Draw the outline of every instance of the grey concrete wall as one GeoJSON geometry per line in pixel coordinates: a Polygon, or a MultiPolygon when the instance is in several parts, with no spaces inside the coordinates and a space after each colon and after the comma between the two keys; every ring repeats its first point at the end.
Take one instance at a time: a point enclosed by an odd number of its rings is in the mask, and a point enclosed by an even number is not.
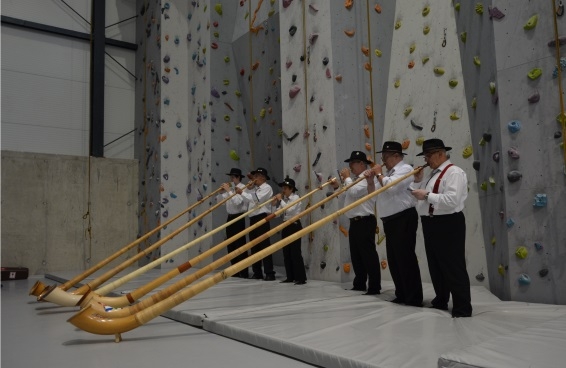
{"type": "MultiPolygon", "coordinates": [[[[2,266],[17,266],[28,267],[31,274],[68,270],[84,270],[104,259],[136,239],[137,231],[136,217],[137,201],[137,162],[133,160],[94,158],[81,157],[2,151],[1,220],[2,224],[1,243],[2,266]]],[[[120,258],[122,260],[135,253],[135,249],[120,258]]]]}

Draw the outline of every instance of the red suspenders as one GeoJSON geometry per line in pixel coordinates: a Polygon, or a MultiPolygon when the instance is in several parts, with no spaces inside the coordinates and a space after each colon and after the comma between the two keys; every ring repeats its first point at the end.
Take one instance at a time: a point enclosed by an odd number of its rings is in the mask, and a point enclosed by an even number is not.
{"type": "MultiPolygon", "coordinates": [[[[438,190],[440,185],[441,179],[449,167],[450,168],[454,164],[449,164],[444,168],[438,177],[434,185],[432,193],[438,193],[438,190]]],[[[433,216],[434,208],[432,204],[429,204],[429,216],[433,216]]]]}

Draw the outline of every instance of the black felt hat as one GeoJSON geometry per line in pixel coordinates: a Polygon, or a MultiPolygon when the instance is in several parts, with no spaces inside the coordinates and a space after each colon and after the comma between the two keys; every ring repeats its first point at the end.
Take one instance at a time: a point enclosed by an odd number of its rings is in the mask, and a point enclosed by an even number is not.
{"type": "Polygon", "coordinates": [[[270,180],[270,178],[267,173],[267,170],[264,168],[258,167],[256,170],[252,171],[251,172],[252,175],[259,174],[263,175],[266,179],[266,180],[270,180]]]}
{"type": "Polygon", "coordinates": [[[453,148],[445,146],[442,140],[435,138],[423,141],[423,152],[417,154],[417,156],[421,156],[429,152],[437,150],[442,150],[449,151],[453,148]]]}
{"type": "Polygon", "coordinates": [[[282,186],[286,186],[290,187],[295,193],[297,190],[297,189],[295,185],[295,181],[294,180],[287,177],[286,177],[283,182],[278,184],[281,188],[282,186]]]}
{"type": "Polygon", "coordinates": [[[244,179],[244,175],[242,175],[242,171],[240,169],[236,168],[231,168],[230,173],[225,174],[230,176],[234,175],[235,176],[239,176],[241,180],[243,177],[244,179]]]}
{"type": "Polygon", "coordinates": [[[407,155],[406,154],[402,152],[402,147],[401,143],[393,141],[387,141],[383,143],[383,147],[381,151],[377,151],[376,153],[388,152],[393,153],[398,153],[403,155],[407,155]]]}
{"type": "Polygon", "coordinates": [[[353,151],[351,154],[350,158],[344,161],[344,162],[357,161],[361,161],[366,163],[367,164],[371,164],[372,162],[368,160],[366,155],[364,152],[360,151],[353,151]]]}

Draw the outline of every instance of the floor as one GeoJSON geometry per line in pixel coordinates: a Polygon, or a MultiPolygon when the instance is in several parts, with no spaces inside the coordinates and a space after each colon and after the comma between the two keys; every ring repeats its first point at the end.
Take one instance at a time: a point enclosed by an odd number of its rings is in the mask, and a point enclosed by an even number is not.
{"type": "MultiPolygon", "coordinates": [[[[90,334],[64,322],[78,311],[78,307],[61,307],[48,303],[39,303],[27,294],[35,279],[3,282],[2,295],[2,367],[30,367],[40,364],[50,367],[76,366],[79,361],[82,368],[98,366],[145,367],[171,364],[196,367],[250,367],[267,366],[271,368],[316,366],[325,367],[432,367],[468,368],[473,367],[561,367],[566,359],[566,306],[501,301],[482,287],[472,287],[472,303],[475,311],[471,318],[453,319],[447,311],[397,305],[389,302],[393,297],[393,284],[384,280],[382,295],[368,296],[347,289],[351,285],[311,280],[305,285],[298,285],[230,278],[167,310],[160,316],[133,330],[122,334],[123,341],[115,344],[113,336],[90,334]]],[[[163,271],[152,270],[115,290],[113,295],[123,295],[158,277],[163,271]]],[[[48,284],[64,281],[75,275],[72,271],[49,276],[48,284]]],[[[433,297],[432,285],[424,284],[425,302],[433,297]]]]}

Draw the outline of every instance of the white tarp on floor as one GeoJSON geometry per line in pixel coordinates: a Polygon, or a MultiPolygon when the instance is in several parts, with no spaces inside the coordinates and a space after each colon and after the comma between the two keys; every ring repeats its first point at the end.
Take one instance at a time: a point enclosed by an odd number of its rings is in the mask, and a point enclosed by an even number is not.
{"type": "MultiPolygon", "coordinates": [[[[564,367],[566,359],[566,306],[535,304],[516,302],[502,302],[483,287],[472,287],[473,318],[453,319],[448,312],[434,309],[402,306],[388,302],[393,298],[393,284],[384,280],[382,295],[370,296],[344,289],[351,285],[311,280],[305,285],[282,284],[274,282],[230,278],[181,304],[163,315],[181,322],[201,327],[212,332],[324,367],[495,367],[564,367]]],[[[154,270],[126,285],[122,291],[131,290],[158,276],[161,271],[154,270]]],[[[424,284],[425,302],[433,298],[432,285],[424,284]]]]}

